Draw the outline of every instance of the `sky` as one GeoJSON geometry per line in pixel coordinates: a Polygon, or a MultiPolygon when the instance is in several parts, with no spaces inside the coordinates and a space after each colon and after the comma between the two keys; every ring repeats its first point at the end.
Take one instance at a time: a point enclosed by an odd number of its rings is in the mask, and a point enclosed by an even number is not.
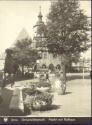
{"type": "MultiPolygon", "coordinates": [[[[46,17],[49,12],[49,9],[51,4],[49,0],[47,1],[38,1],[34,0],[36,1],[0,1],[0,53],[5,51],[5,49],[9,47],[13,44],[14,44],[14,42],[22,29],[25,28],[31,37],[33,37],[33,26],[35,25],[38,18],[37,18],[39,11],[40,6],[41,6],[41,10],[43,15],[43,21],[46,21],[46,17]]],[[[80,8],[84,10],[85,14],[90,17],[91,17],[91,1],[87,0],[88,1],[84,0],[86,1],[80,1],[80,8]]]]}

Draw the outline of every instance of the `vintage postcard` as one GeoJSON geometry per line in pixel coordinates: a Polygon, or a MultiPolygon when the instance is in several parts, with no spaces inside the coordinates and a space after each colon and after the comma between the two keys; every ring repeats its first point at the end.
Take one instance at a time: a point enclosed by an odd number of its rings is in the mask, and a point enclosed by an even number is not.
{"type": "Polygon", "coordinates": [[[71,123],[78,123],[85,124],[91,123],[91,78],[92,74],[91,65],[91,0],[26,0],[0,0],[0,123],[12,123],[27,123],[64,123],[64,124],[71,123]]]}

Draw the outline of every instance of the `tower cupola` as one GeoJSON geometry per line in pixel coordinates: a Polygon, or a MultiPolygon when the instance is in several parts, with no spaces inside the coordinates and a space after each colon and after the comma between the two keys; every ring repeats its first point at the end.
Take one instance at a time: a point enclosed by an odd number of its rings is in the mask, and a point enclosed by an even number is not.
{"type": "Polygon", "coordinates": [[[41,21],[42,21],[42,16],[43,18],[41,11],[41,5],[40,7],[40,12],[39,10],[38,20],[41,21]]]}
{"type": "Polygon", "coordinates": [[[37,20],[36,25],[34,25],[33,29],[34,27],[34,31],[35,35],[34,33],[35,37],[45,37],[46,35],[46,27],[42,19],[43,16],[41,12],[41,7],[40,5],[40,10],[38,16],[38,22],[37,20]]]}

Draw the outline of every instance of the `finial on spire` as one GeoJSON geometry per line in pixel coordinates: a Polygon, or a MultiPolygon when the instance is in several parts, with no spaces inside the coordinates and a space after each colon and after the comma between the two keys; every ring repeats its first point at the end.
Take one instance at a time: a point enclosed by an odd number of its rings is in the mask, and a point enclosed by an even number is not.
{"type": "Polygon", "coordinates": [[[41,14],[41,7],[40,5],[39,8],[40,11],[39,11],[41,14]]]}
{"type": "Polygon", "coordinates": [[[39,6],[39,13],[38,17],[39,17],[41,21],[42,19],[42,15],[41,10],[41,6],[39,6]]]}

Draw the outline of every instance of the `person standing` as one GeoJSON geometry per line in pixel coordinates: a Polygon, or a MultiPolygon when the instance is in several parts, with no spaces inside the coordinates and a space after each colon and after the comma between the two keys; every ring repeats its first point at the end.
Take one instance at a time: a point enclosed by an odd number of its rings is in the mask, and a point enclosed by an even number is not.
{"type": "Polygon", "coordinates": [[[34,72],[38,71],[37,70],[37,64],[35,64],[34,67],[34,72]]]}
{"type": "Polygon", "coordinates": [[[3,100],[2,97],[2,90],[0,86],[0,104],[1,104],[3,100]]]}
{"type": "Polygon", "coordinates": [[[49,78],[49,74],[50,73],[46,72],[46,80],[49,81],[50,81],[49,78]]]}

